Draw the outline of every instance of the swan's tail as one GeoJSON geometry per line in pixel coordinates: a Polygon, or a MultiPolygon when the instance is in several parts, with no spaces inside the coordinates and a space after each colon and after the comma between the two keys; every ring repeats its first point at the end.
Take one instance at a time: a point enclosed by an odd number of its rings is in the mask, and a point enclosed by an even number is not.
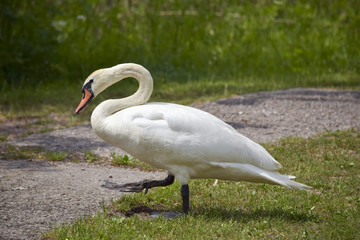
{"type": "Polygon", "coordinates": [[[291,189],[308,190],[312,188],[312,187],[306,185],[292,180],[296,177],[289,175],[282,175],[275,171],[271,171],[262,169],[253,165],[247,164],[234,163],[212,162],[209,164],[213,167],[212,171],[207,171],[208,175],[207,178],[213,178],[225,180],[255,182],[260,183],[277,184],[291,189]]]}
{"type": "Polygon", "coordinates": [[[287,175],[282,175],[276,172],[272,172],[266,171],[259,174],[261,175],[261,176],[270,181],[277,184],[281,185],[290,189],[307,190],[311,189],[312,187],[309,186],[292,180],[290,180],[296,178],[295,176],[287,175]]]}

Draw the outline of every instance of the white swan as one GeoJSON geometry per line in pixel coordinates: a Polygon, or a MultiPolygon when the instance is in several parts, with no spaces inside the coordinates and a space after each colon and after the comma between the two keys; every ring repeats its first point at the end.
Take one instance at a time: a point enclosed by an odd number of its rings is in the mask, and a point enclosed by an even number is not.
{"type": "Polygon", "coordinates": [[[81,113],[91,100],[109,86],[127,77],[133,77],[139,81],[139,87],[136,93],[123,99],[111,99],[103,102],[92,112],[91,123],[96,134],[105,141],[119,147],[135,157],[157,168],[168,170],[169,175],[166,179],[158,181],[147,181],[118,185],[109,182],[104,186],[117,188],[121,191],[139,192],[143,190],[158,186],[165,186],[173,183],[175,176],[180,183],[183,202],[183,210],[186,214],[189,210],[189,193],[188,182],[190,178],[197,179],[212,178],[225,180],[242,181],[277,184],[293,189],[300,189],[304,190],[311,187],[291,180],[294,176],[282,175],[276,172],[281,166],[263,147],[242,135],[233,128],[218,118],[206,112],[191,107],[167,103],[146,103],[150,97],[153,89],[153,81],[149,72],[141,65],[126,63],[109,68],[97,70],[88,77],[83,86],[83,97],[75,113],[81,113]]]}

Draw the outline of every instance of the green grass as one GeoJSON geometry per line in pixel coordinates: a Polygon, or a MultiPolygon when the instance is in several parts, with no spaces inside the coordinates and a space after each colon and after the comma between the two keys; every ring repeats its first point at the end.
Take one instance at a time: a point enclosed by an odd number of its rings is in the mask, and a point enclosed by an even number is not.
{"type": "Polygon", "coordinates": [[[60,152],[46,152],[44,155],[45,159],[51,161],[60,161],[65,160],[68,156],[69,154],[68,153],[60,152]]]}
{"type": "Polygon", "coordinates": [[[84,157],[87,162],[90,163],[96,162],[100,160],[99,156],[98,156],[90,151],[85,151],[84,153],[84,157]]]}
{"type": "Polygon", "coordinates": [[[15,145],[6,144],[8,145],[1,146],[0,149],[1,150],[0,154],[3,159],[36,159],[52,161],[60,161],[67,160],[71,158],[71,154],[63,152],[57,152],[45,151],[40,147],[29,146],[23,147],[13,146],[15,145]]]}
{"type": "Polygon", "coordinates": [[[29,159],[34,158],[34,157],[39,155],[42,151],[43,150],[39,147],[18,147],[8,144],[6,145],[0,146],[0,154],[3,159],[29,159]]]}
{"type": "Polygon", "coordinates": [[[166,188],[151,189],[148,194],[130,194],[120,200],[115,202],[93,217],[88,217],[76,220],[73,224],[64,224],[43,236],[49,239],[213,239],[217,238],[222,239],[359,239],[359,211],[360,201],[359,192],[360,180],[359,176],[360,132],[352,130],[328,132],[309,139],[297,138],[284,138],[277,142],[265,144],[270,153],[283,164],[284,168],[281,172],[296,175],[299,181],[314,187],[310,192],[289,190],[278,186],[220,181],[213,187],[214,180],[191,180],[190,185],[190,205],[191,209],[189,215],[170,220],[162,218],[147,218],[140,214],[132,214],[137,209],[142,208],[146,210],[145,206],[156,211],[181,211],[181,197],[178,182],[166,188]]]}
{"type": "MultiPolygon", "coordinates": [[[[360,76],[356,74],[340,74],[316,76],[288,75],[277,75],[265,77],[256,77],[216,78],[212,79],[206,78],[199,79],[195,81],[177,82],[164,82],[155,75],[154,80],[155,89],[150,101],[157,101],[174,102],[182,104],[189,104],[197,102],[212,101],[231,96],[260,91],[266,91],[299,87],[313,87],[337,89],[349,89],[360,90],[359,80],[360,76]]],[[[132,94],[136,90],[137,86],[136,81],[129,79],[116,84],[97,97],[84,112],[75,116],[74,112],[81,99],[81,84],[65,86],[61,87],[56,84],[53,86],[39,86],[35,89],[18,90],[13,88],[3,95],[0,95],[0,99],[1,113],[9,119],[20,119],[28,117],[43,119],[48,119],[49,115],[55,113],[63,119],[67,119],[62,124],[66,126],[71,126],[79,124],[89,120],[92,110],[102,101],[109,98],[121,98],[132,94]],[[49,87],[52,88],[47,92],[42,90],[49,87]]]]}
{"type": "MultiPolygon", "coordinates": [[[[100,157],[93,153],[89,151],[85,151],[84,154],[72,153],[67,152],[63,152],[45,151],[41,147],[33,146],[20,147],[9,144],[5,144],[0,147],[0,155],[2,159],[14,160],[21,159],[32,159],[52,161],[60,161],[83,162],[93,163],[101,161],[100,157]]],[[[139,165],[140,167],[143,165],[139,165]]]]}
{"type": "Polygon", "coordinates": [[[121,166],[138,168],[144,170],[153,170],[154,168],[147,164],[134,158],[134,157],[126,155],[119,155],[115,153],[111,153],[111,161],[112,165],[117,166],[121,166]]]}
{"type": "Polygon", "coordinates": [[[129,156],[125,154],[126,155],[119,155],[115,153],[112,153],[111,156],[111,161],[113,165],[118,166],[127,166],[136,167],[137,165],[137,164],[132,156],[129,157],[129,156]]]}
{"type": "MultiPolygon", "coordinates": [[[[157,84],[155,78],[155,87],[153,96],[150,100],[157,101],[171,101],[186,104],[190,104],[195,102],[214,101],[223,98],[248,93],[262,91],[269,91],[283,89],[303,87],[308,87],[338,89],[353,89],[360,90],[359,74],[327,74],[319,76],[317,75],[303,75],[289,74],[287,75],[281,74],[265,76],[243,76],[235,78],[230,78],[218,77],[213,79],[205,78],[194,81],[189,81],[182,83],[170,82],[172,83],[157,84]]],[[[112,93],[112,97],[114,97],[114,93],[112,93]]]]}

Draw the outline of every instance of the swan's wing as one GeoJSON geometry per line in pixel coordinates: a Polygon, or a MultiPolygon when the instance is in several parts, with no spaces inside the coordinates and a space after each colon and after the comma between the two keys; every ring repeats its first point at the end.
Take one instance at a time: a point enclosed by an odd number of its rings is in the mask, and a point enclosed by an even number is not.
{"type": "MultiPolygon", "coordinates": [[[[156,129],[161,125],[164,129],[168,128],[168,130],[192,134],[196,133],[200,133],[204,134],[203,129],[204,126],[210,124],[214,124],[214,120],[218,122],[218,124],[222,124],[223,122],[209,113],[193,108],[175,104],[155,103],[149,103],[149,104],[133,107],[123,111],[131,110],[135,110],[137,114],[133,114],[133,122],[138,126],[144,128],[151,129],[155,128],[156,129]]],[[[224,126],[228,127],[232,128],[228,125],[224,123],[224,126]]]]}
{"type": "Polygon", "coordinates": [[[180,154],[184,154],[188,158],[190,154],[197,158],[201,158],[209,162],[223,162],[247,164],[251,164],[264,169],[273,170],[280,168],[281,166],[263,147],[242,135],[238,133],[235,129],[216,117],[206,112],[190,107],[175,104],[157,103],[152,103],[131,108],[129,108],[134,110],[132,117],[132,121],[136,126],[145,130],[154,139],[160,139],[164,147],[173,148],[180,154]]]}

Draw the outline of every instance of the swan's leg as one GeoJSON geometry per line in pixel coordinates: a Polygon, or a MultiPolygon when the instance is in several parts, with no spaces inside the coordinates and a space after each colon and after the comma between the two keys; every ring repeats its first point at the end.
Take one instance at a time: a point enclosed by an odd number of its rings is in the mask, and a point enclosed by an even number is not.
{"type": "Polygon", "coordinates": [[[183,205],[183,211],[186,215],[189,211],[189,187],[187,183],[186,185],[182,185],[181,189],[180,189],[182,197],[183,205]]]}
{"type": "Polygon", "coordinates": [[[165,179],[161,180],[143,180],[139,182],[128,183],[124,184],[118,184],[107,181],[105,183],[102,187],[110,189],[118,190],[122,192],[142,192],[145,188],[145,194],[147,193],[148,189],[155,187],[171,185],[174,181],[174,176],[172,175],[168,175],[165,179]]]}

